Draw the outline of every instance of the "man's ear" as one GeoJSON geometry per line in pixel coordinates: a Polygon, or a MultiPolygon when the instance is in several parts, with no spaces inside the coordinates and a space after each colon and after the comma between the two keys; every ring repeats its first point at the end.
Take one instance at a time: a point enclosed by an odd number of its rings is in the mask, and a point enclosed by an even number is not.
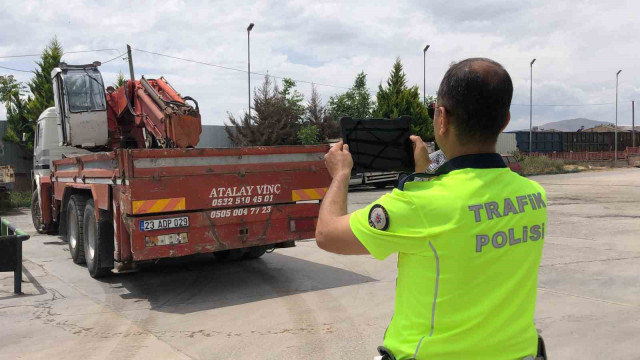
{"type": "Polygon", "coordinates": [[[508,125],[510,121],[510,110],[508,113],[507,120],[501,129],[500,132],[503,132],[508,125]]]}
{"type": "Polygon", "coordinates": [[[439,123],[439,133],[442,137],[448,131],[450,131],[450,119],[446,111],[440,111],[439,114],[440,115],[438,119],[439,123]]]}

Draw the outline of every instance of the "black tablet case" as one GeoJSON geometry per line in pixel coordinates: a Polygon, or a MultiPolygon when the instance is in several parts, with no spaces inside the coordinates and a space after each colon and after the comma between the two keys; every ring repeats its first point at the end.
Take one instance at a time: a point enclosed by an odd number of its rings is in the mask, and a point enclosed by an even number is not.
{"type": "Polygon", "coordinates": [[[397,119],[354,119],[350,117],[343,117],[340,121],[343,141],[348,144],[354,163],[353,172],[357,173],[377,171],[394,171],[412,173],[414,169],[413,147],[410,138],[411,132],[410,128],[411,118],[406,115],[397,119]]]}

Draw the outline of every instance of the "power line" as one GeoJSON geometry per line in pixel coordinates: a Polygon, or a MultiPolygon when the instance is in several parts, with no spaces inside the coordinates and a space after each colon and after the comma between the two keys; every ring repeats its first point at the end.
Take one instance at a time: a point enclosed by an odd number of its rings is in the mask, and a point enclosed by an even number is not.
{"type": "MultiPolygon", "coordinates": [[[[63,52],[63,55],[69,54],[84,53],[91,52],[112,51],[120,51],[117,49],[110,49],[106,48],[108,49],[96,49],[79,51],[75,51],[63,52]]],[[[29,57],[33,57],[40,56],[43,54],[41,53],[37,54],[28,54],[16,55],[0,56],[0,58],[14,58],[29,57]]]]}
{"type": "Polygon", "coordinates": [[[127,54],[127,52],[125,52],[111,59],[101,63],[103,65],[108,63],[112,61],[122,57],[123,56],[127,54]]]}
{"type": "Polygon", "coordinates": [[[546,107],[572,107],[591,106],[595,106],[612,105],[616,103],[614,102],[610,103],[606,103],[584,104],[532,104],[534,105],[526,104],[510,104],[513,106],[531,106],[535,107],[539,106],[546,107]]]}
{"type": "Polygon", "coordinates": [[[20,72],[32,73],[34,71],[26,70],[16,69],[8,67],[2,66],[0,64],[0,68],[1,68],[13,71],[20,72]]]}
{"type": "MultiPolygon", "coordinates": [[[[33,71],[31,70],[24,70],[12,68],[0,65],[0,68],[4,69],[18,72],[33,73],[33,71]]],[[[103,65],[115,60],[127,54],[125,52],[111,59],[101,63],[103,65]]]]}
{"type": "MultiPolygon", "coordinates": [[[[139,49],[134,49],[134,50],[150,54],[179,60],[213,67],[239,72],[246,73],[249,71],[240,69],[219,65],[200,61],[188,59],[170,55],[139,49]]],[[[314,82],[305,80],[291,79],[299,83],[304,83],[316,85],[321,86],[337,88],[346,89],[350,89],[350,87],[339,86],[314,82]]],[[[254,75],[267,76],[280,79],[284,79],[287,77],[278,76],[274,75],[255,72],[249,72],[250,74],[254,75]]]]}

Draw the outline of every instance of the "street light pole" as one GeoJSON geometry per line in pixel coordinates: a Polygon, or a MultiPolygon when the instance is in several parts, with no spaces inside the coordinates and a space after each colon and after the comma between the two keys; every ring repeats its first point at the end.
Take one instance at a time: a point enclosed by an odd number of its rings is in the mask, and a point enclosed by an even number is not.
{"type": "Polygon", "coordinates": [[[426,105],[424,106],[428,105],[426,103],[426,53],[430,46],[431,45],[426,45],[426,46],[423,50],[423,103],[426,105]]]}
{"type": "Polygon", "coordinates": [[[248,27],[247,26],[248,46],[248,113],[250,118],[251,116],[251,94],[250,75],[251,75],[250,70],[250,33],[254,26],[254,23],[250,23],[248,27]]]}
{"type": "Polygon", "coordinates": [[[532,151],[532,67],[536,59],[534,58],[530,63],[530,122],[529,143],[529,155],[531,155],[532,151]]]}
{"type": "Polygon", "coordinates": [[[636,139],[635,124],[635,109],[634,105],[635,101],[632,101],[632,145],[635,149],[636,145],[636,142],[635,137],[636,139]]]}
{"type": "Polygon", "coordinates": [[[614,140],[615,144],[614,149],[614,168],[617,167],[617,160],[618,156],[617,152],[618,146],[617,136],[618,130],[618,79],[619,75],[622,70],[619,70],[616,74],[616,108],[615,125],[614,140]]]}

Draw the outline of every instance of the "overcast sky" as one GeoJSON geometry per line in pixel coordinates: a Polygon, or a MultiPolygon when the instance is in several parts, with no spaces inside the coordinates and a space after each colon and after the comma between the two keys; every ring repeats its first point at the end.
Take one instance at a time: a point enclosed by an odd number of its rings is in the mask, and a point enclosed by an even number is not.
{"type": "MultiPolygon", "coordinates": [[[[37,58],[1,58],[5,56],[39,53],[53,36],[57,36],[66,51],[113,48],[119,50],[66,55],[62,58],[69,63],[87,63],[97,60],[106,61],[125,51],[127,42],[134,48],[240,69],[247,67],[247,27],[250,22],[256,23],[251,35],[251,55],[252,71],[334,86],[316,86],[324,100],[350,86],[358,72],[365,71],[373,97],[379,83],[385,80],[396,57],[401,57],[410,85],[423,86],[423,47],[431,44],[426,57],[426,93],[434,94],[449,63],[471,57],[489,57],[503,64],[511,75],[515,86],[510,130],[529,128],[529,62],[534,58],[533,104],[607,105],[577,106],[535,106],[533,114],[534,125],[571,118],[584,117],[600,121],[615,121],[615,73],[621,68],[619,88],[619,124],[631,124],[631,100],[640,101],[640,1],[539,1],[485,0],[463,1],[442,0],[386,1],[226,1],[222,2],[150,1],[85,1],[43,2],[22,0],[18,2],[3,1],[0,5],[0,66],[31,70],[37,58]]],[[[180,93],[194,97],[199,103],[204,124],[223,124],[227,113],[240,114],[247,106],[247,74],[134,51],[133,56],[136,75],[150,77],[165,76],[180,93]]],[[[125,60],[118,59],[100,67],[106,84],[114,83],[118,71],[129,74],[125,60]]],[[[11,74],[26,82],[31,74],[0,69],[0,74],[11,74]]],[[[308,96],[311,85],[299,82],[299,90],[308,96]]],[[[251,75],[252,87],[262,81],[261,75],[251,75]]],[[[4,108],[0,106],[0,120],[6,117],[4,108]]]]}

